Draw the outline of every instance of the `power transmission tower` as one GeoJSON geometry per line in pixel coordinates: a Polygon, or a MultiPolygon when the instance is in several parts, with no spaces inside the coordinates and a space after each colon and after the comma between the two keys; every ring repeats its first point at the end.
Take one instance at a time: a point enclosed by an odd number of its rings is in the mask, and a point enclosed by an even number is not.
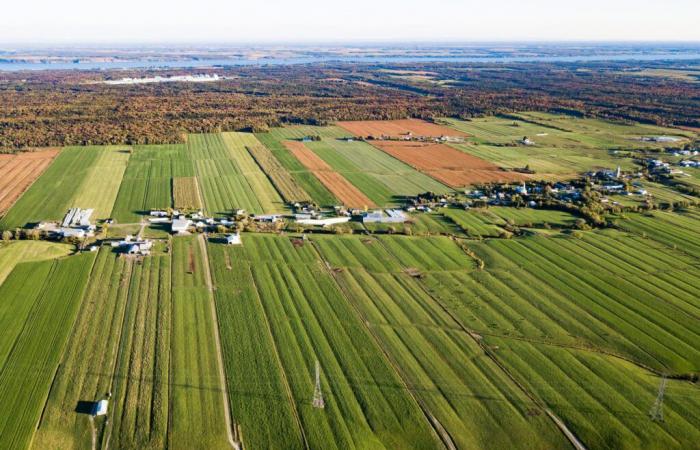
{"type": "Polygon", "coordinates": [[[321,409],[325,408],[325,403],[323,397],[321,389],[320,372],[320,365],[317,359],[315,366],[315,387],[313,401],[313,407],[321,409]]]}
{"type": "Polygon", "coordinates": [[[663,400],[665,392],[667,381],[666,375],[664,375],[660,383],[657,397],[649,413],[652,421],[660,422],[664,422],[663,407],[663,400]]]}

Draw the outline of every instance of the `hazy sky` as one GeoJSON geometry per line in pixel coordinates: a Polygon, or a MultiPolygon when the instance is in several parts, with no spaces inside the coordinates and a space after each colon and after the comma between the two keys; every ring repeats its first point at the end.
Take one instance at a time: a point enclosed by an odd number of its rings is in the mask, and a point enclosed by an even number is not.
{"type": "Polygon", "coordinates": [[[381,41],[462,40],[673,40],[700,41],[700,0],[427,0],[249,0],[109,0],[3,0],[0,9],[0,42],[66,43],[71,42],[220,42],[381,41]]]}

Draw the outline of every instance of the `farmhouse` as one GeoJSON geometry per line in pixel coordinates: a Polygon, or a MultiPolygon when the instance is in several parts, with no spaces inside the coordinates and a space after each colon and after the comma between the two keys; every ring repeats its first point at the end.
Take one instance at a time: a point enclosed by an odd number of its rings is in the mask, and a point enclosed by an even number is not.
{"type": "Polygon", "coordinates": [[[145,240],[128,235],[124,240],[112,243],[112,247],[116,247],[118,251],[131,255],[137,255],[148,256],[153,246],[153,242],[147,239],[145,240]]]}

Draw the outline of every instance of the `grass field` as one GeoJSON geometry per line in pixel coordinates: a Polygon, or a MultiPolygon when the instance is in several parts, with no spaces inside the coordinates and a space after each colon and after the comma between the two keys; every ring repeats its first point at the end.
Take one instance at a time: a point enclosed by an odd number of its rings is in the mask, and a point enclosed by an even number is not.
{"type": "Polygon", "coordinates": [[[173,239],[172,292],[172,322],[170,372],[170,394],[171,398],[168,447],[181,449],[200,448],[217,449],[230,448],[227,438],[227,430],[215,341],[217,326],[213,321],[211,311],[213,298],[208,286],[208,263],[202,252],[202,248],[197,237],[187,237],[173,239]]]}
{"type": "Polygon", "coordinates": [[[307,129],[307,134],[318,135],[327,135],[332,138],[345,136],[347,134],[337,127],[289,127],[285,128],[273,128],[267,133],[259,133],[255,135],[260,142],[268,148],[281,164],[294,178],[315,203],[324,206],[332,206],[340,203],[334,195],[284,146],[283,141],[291,139],[300,139],[305,135],[303,131],[307,129]]]}
{"type": "Polygon", "coordinates": [[[74,246],[67,244],[56,243],[44,241],[19,241],[5,244],[0,244],[0,286],[18,263],[43,260],[48,259],[54,259],[69,255],[74,251],[74,246]]]}
{"type": "Polygon", "coordinates": [[[172,180],[176,177],[189,177],[194,176],[194,168],[184,145],[153,145],[149,146],[134,146],[123,179],[111,216],[119,223],[137,223],[152,209],[167,209],[173,205],[172,180]]]}
{"type": "Polygon", "coordinates": [[[516,376],[518,380],[534,392],[560,417],[567,423],[576,435],[588,448],[611,449],[682,449],[693,448],[700,440],[700,390],[695,384],[685,381],[669,380],[664,399],[664,423],[649,420],[649,412],[657,396],[660,377],[627,362],[591,351],[584,351],[530,343],[509,339],[487,339],[491,344],[498,347],[495,353],[516,376]]]}
{"type": "Polygon", "coordinates": [[[279,195],[244,147],[245,142],[252,144],[255,140],[253,136],[243,138],[236,134],[217,134],[208,135],[189,135],[187,146],[189,154],[195,164],[198,181],[207,213],[215,215],[225,215],[236,209],[244,209],[253,213],[278,212],[282,210],[282,201],[279,195]]]}
{"type": "Polygon", "coordinates": [[[127,303],[132,267],[132,261],[117,256],[111,248],[105,247],[100,252],[95,263],[83,303],[54,381],[37,431],[32,442],[34,449],[57,448],[91,449],[93,426],[98,444],[105,444],[105,420],[100,418],[93,420],[86,411],[77,414],[75,410],[80,401],[89,402],[103,399],[111,391],[118,348],[122,336],[124,313],[127,303]]]}
{"type": "MultiPolygon", "coordinates": [[[[330,448],[351,446],[382,448],[428,448],[438,445],[418,407],[404,391],[395,389],[401,383],[376,346],[369,344],[371,340],[330,276],[320,265],[312,247],[306,245],[296,249],[288,238],[269,236],[248,236],[245,243],[230,259],[243,259],[250,264],[253,284],[257,292],[271,335],[271,341],[276,349],[305,440],[311,448],[330,448]],[[313,368],[316,360],[320,360],[326,405],[324,410],[313,409],[310,402],[313,395],[313,368]]],[[[243,434],[244,446],[246,433],[244,429],[243,434]]]]}
{"type": "Polygon", "coordinates": [[[617,221],[619,227],[643,237],[655,240],[673,249],[700,259],[700,232],[698,226],[700,215],[696,210],[686,210],[676,213],[655,211],[657,212],[642,214],[627,214],[627,219],[621,219],[617,221]]]}
{"type": "Polygon", "coordinates": [[[162,448],[166,446],[170,409],[170,370],[172,319],[171,308],[171,265],[169,256],[153,256],[133,265],[121,330],[114,332],[120,334],[117,352],[108,417],[109,422],[104,432],[106,440],[110,448],[162,448]]]}
{"type": "Polygon", "coordinates": [[[95,209],[92,219],[102,219],[110,217],[129,160],[130,152],[129,147],[116,146],[114,147],[93,147],[90,151],[97,152],[98,156],[90,168],[79,188],[75,190],[73,197],[69,203],[68,207],[90,208],[95,209]]]}
{"type": "Polygon", "coordinates": [[[71,202],[83,183],[91,175],[91,169],[99,158],[100,152],[93,147],[69,147],[63,149],[48,168],[44,172],[18,200],[0,221],[0,229],[13,229],[17,227],[22,227],[29,223],[38,222],[44,220],[58,220],[62,218],[70,206],[71,202]]]}
{"type": "MultiPolygon", "coordinates": [[[[29,269],[32,277],[26,280],[34,286],[29,289],[29,297],[22,291],[11,291],[8,297],[3,296],[3,307],[12,321],[19,321],[9,328],[18,332],[3,331],[2,340],[6,355],[1,359],[0,380],[0,402],[3,406],[0,410],[0,448],[27,448],[38,423],[56,371],[81,303],[95,255],[87,254],[80,256],[61,259],[54,262],[23,263],[21,270],[29,269]],[[23,327],[19,328],[22,317],[26,317],[23,327]],[[38,265],[32,271],[30,265],[38,265]],[[50,265],[49,273],[45,269],[50,265]]],[[[10,282],[10,289],[18,287],[9,278],[3,286],[10,282]]]]}

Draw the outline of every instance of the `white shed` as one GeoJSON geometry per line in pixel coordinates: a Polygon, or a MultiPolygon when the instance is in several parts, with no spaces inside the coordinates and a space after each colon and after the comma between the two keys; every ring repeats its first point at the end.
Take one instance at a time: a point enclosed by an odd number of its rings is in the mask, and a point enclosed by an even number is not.
{"type": "Polygon", "coordinates": [[[100,416],[105,415],[107,414],[108,406],[108,401],[104,399],[99,401],[94,405],[92,413],[93,416],[100,416]]]}
{"type": "Polygon", "coordinates": [[[240,234],[241,233],[233,233],[235,234],[230,234],[226,236],[226,243],[229,245],[240,245],[242,244],[242,240],[240,234]]]}

